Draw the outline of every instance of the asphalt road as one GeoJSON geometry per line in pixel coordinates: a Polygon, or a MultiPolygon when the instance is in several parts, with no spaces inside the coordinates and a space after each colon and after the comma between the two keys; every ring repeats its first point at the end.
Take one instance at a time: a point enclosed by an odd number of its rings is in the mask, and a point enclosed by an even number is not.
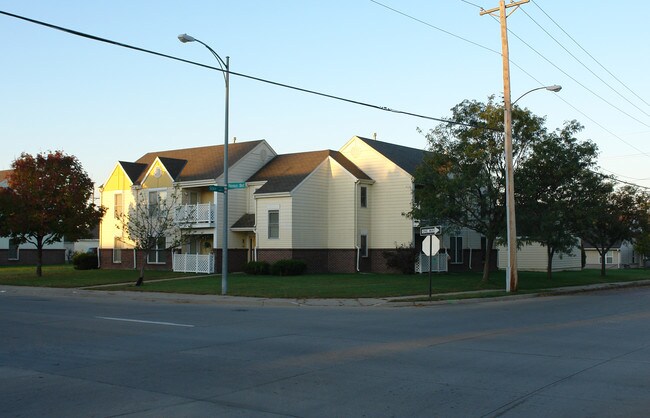
{"type": "Polygon", "coordinates": [[[262,306],[256,302],[231,302],[202,298],[192,301],[159,300],[146,295],[126,296],[94,292],[82,293],[2,287],[0,293],[0,417],[97,417],[120,416],[167,417],[215,416],[254,417],[438,417],[645,417],[650,415],[650,288],[629,289],[542,298],[468,303],[447,303],[421,307],[352,307],[262,306]]]}

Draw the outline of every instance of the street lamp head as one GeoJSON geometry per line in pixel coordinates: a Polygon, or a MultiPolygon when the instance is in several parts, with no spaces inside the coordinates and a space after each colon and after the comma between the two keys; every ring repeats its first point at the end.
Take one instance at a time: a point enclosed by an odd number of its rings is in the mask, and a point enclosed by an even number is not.
{"type": "Polygon", "coordinates": [[[189,35],[185,34],[180,34],[179,36],[178,34],[178,39],[183,43],[192,42],[196,41],[196,39],[189,35]]]}
{"type": "Polygon", "coordinates": [[[562,88],[562,86],[558,85],[550,85],[552,86],[548,86],[545,88],[549,91],[555,92],[559,92],[562,88]]]}

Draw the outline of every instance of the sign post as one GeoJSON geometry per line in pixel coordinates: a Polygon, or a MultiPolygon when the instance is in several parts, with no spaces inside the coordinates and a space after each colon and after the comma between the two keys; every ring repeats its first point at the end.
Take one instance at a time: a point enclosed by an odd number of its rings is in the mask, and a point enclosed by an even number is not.
{"type": "Polygon", "coordinates": [[[441,229],[439,226],[430,226],[428,227],[422,227],[420,230],[420,235],[425,237],[422,244],[422,250],[429,258],[429,298],[431,301],[432,295],[432,257],[437,254],[440,248],[440,241],[437,236],[440,233],[441,229]]]}

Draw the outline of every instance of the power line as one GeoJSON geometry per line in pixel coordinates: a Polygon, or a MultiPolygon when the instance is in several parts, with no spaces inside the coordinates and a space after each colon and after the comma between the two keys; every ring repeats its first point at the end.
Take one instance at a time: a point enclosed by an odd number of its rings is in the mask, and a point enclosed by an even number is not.
{"type": "MultiPolygon", "coordinates": [[[[488,127],[463,123],[445,119],[428,116],[406,111],[402,111],[333,95],[294,86],[240,73],[230,71],[231,75],[290,89],[324,97],[388,112],[406,115],[455,125],[501,132],[500,130],[496,130],[488,127]]],[[[62,27],[11,13],[0,10],[0,14],[19,19],[53,29],[65,32],[69,34],[141,52],[213,70],[224,73],[223,69],[170,55],[123,43],[104,38],[67,28],[62,27]]],[[[642,151],[625,141],[576,108],[565,100],[560,98],[567,104],[607,132],[643,154],[643,155],[650,156],[649,154],[642,151]]],[[[621,183],[627,184],[646,189],[650,189],[649,187],[641,186],[612,178],[621,183]]],[[[541,85],[543,84],[531,75],[526,73],[541,85]]],[[[370,0],[380,5],[383,5],[373,0],[370,0]]]]}
{"type": "MultiPolygon", "coordinates": [[[[495,53],[501,56],[500,52],[481,45],[462,37],[453,34],[448,31],[439,28],[422,20],[398,10],[390,7],[375,0],[370,0],[370,1],[387,9],[415,21],[455,37],[471,44],[476,45],[482,48],[495,53]]],[[[606,128],[604,126],[570,103],[558,94],[556,97],[599,127],[614,137],[642,154],[650,157],[650,155],[637,147],[626,141],[606,128]]],[[[519,69],[537,83],[541,86],[546,85],[528,72],[522,67],[510,60],[511,64],[519,69]]],[[[463,0],[459,0],[482,9],[482,7],[463,0]]],[[[509,32],[521,40],[516,34],[509,30],[509,32]]],[[[551,63],[553,65],[561,71],[563,70],[551,63]]],[[[535,51],[541,56],[543,57],[539,52],[535,51]]],[[[528,45],[530,49],[534,49],[528,45]]],[[[570,76],[569,77],[578,82],[570,76]]]]}
{"type": "Polygon", "coordinates": [[[642,121],[628,113],[623,110],[607,100],[603,97],[592,90],[579,81],[574,77],[569,74],[533,47],[527,42],[510,29],[508,29],[508,32],[517,38],[521,42],[534,52],[540,57],[554,67],[559,71],[589,92],[593,95],[601,100],[613,108],[617,110],[635,121],[647,127],[650,127],[650,125],[642,121]]]}
{"type": "MultiPolygon", "coordinates": [[[[491,130],[491,128],[483,127],[420,114],[408,111],[399,110],[330,94],[291,85],[237,72],[229,71],[230,75],[236,76],[256,81],[302,92],[332,99],[388,112],[441,122],[474,128],[482,128],[491,130]]],[[[212,66],[166,54],[131,45],[119,42],[63,27],[25,17],[0,10],[0,14],[8,16],[57,30],[65,32],[69,34],[141,52],[217,71],[224,73],[226,71],[221,68],[212,66]]]]}
{"type": "Polygon", "coordinates": [[[631,101],[608,83],[604,80],[590,68],[585,64],[571,52],[560,42],[554,37],[540,24],[529,14],[522,8],[523,13],[541,29],[545,33],[581,65],[599,80],[608,87],[615,93],[624,100],[647,116],[650,116],[650,114],[646,112],[638,106],[631,101]]]}
{"type": "Polygon", "coordinates": [[[645,104],[650,106],[650,104],[647,102],[635,92],[624,83],[609,70],[605,67],[591,54],[584,48],[569,34],[550,16],[534,1],[530,1],[543,13],[570,39],[584,52],[596,63],[604,70],[624,87],[631,93],[645,104]]]}

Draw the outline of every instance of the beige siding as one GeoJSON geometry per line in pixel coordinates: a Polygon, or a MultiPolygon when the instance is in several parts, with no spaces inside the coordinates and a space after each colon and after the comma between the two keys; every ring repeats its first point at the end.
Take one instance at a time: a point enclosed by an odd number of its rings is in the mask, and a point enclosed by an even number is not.
{"type": "MultiPolygon", "coordinates": [[[[533,244],[523,245],[517,252],[517,269],[523,271],[546,271],[547,265],[547,249],[539,244],[535,243],[533,244]]],[[[579,247],[574,247],[573,253],[566,255],[554,255],[553,260],[553,271],[576,270],[581,270],[581,259],[579,247]]],[[[507,247],[503,246],[498,246],[498,267],[503,270],[507,264],[507,247]]]]}
{"type": "Polygon", "coordinates": [[[326,160],[318,167],[292,192],[293,212],[292,232],[294,248],[326,248],[328,240],[328,222],[330,166],[330,160],[326,160]]]}
{"type": "Polygon", "coordinates": [[[341,149],[342,153],[376,182],[369,189],[369,205],[371,209],[371,227],[369,231],[369,248],[393,248],[397,245],[411,243],[413,238],[412,221],[401,214],[410,211],[412,199],[412,177],[385,157],[367,145],[362,141],[354,138],[341,149]]]}
{"type": "Polygon", "coordinates": [[[327,248],[334,249],[349,249],[355,247],[357,239],[355,235],[354,225],[355,221],[356,187],[356,179],[346,170],[334,160],[330,158],[330,169],[328,205],[328,216],[327,223],[329,226],[327,230],[327,248]]]}
{"type": "MultiPolygon", "coordinates": [[[[244,182],[268,162],[276,155],[266,142],[262,142],[230,168],[229,173],[229,182],[244,182]]],[[[254,206],[250,204],[252,195],[249,188],[229,190],[229,226],[231,226],[246,213],[254,213],[254,206]]],[[[237,236],[236,233],[229,232],[229,247],[233,247],[231,244],[237,236]]]]}
{"type": "Polygon", "coordinates": [[[256,218],[257,244],[259,248],[278,249],[285,249],[292,248],[293,241],[292,240],[292,197],[272,197],[270,198],[256,198],[256,218]],[[268,239],[268,211],[272,209],[279,209],[279,239],[268,239]]]}

